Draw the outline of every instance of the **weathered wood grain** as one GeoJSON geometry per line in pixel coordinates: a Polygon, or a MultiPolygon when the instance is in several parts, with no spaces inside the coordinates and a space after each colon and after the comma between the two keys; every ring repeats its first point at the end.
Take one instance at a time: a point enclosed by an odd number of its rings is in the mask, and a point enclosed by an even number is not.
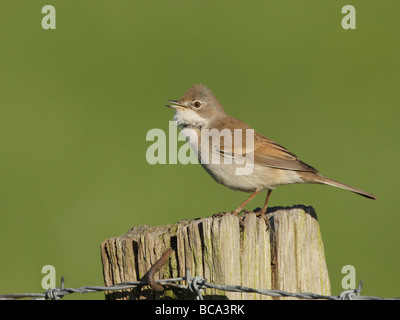
{"type": "MultiPolygon", "coordinates": [[[[311,292],[330,295],[330,284],[325,261],[324,250],[317,217],[312,207],[296,206],[291,208],[270,208],[268,215],[268,224],[254,213],[248,213],[240,217],[229,214],[192,220],[184,220],[172,225],[158,226],[135,226],[122,236],[105,240],[101,245],[104,281],[107,286],[122,282],[140,280],[170,246],[174,249],[167,264],[157,273],[156,279],[162,279],[185,276],[185,269],[189,268],[192,276],[201,276],[211,283],[240,285],[260,289],[279,289],[294,292],[311,292]]],[[[129,292],[107,293],[106,299],[157,299],[161,298],[194,299],[193,292],[168,288],[162,295],[145,286],[139,290],[135,289],[129,292]]],[[[208,288],[203,294],[206,299],[271,299],[270,297],[252,293],[227,292],[208,288]]]]}

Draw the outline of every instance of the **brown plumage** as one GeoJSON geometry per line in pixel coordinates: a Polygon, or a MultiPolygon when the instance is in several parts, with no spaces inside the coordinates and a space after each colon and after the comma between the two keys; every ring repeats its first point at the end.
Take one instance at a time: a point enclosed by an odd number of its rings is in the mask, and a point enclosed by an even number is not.
{"type": "Polygon", "coordinates": [[[300,160],[297,156],[281,145],[257,132],[248,125],[238,119],[228,115],[218,100],[208,88],[202,85],[196,84],[191,87],[180,100],[168,100],[169,107],[175,108],[175,119],[201,160],[209,154],[209,159],[219,159],[221,163],[201,163],[206,171],[218,182],[232,189],[249,192],[253,194],[232,213],[238,214],[243,208],[255,195],[264,190],[269,190],[262,212],[263,216],[265,214],[271,191],[280,185],[295,183],[313,183],[330,185],[351,191],[371,199],[377,199],[374,195],[364,191],[325,177],[318,173],[316,169],[300,160]],[[240,175],[236,173],[240,165],[237,160],[241,157],[251,160],[254,166],[253,171],[246,175],[240,175]],[[225,132],[225,135],[217,135],[217,140],[213,140],[212,129],[219,133],[225,132]],[[252,135],[253,145],[246,139],[249,131],[252,135]],[[227,159],[234,163],[224,163],[227,159]]]}

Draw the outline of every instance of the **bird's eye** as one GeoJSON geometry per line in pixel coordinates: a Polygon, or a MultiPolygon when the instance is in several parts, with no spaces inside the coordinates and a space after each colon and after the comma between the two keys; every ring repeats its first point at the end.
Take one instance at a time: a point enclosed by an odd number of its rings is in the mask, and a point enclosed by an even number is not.
{"type": "Polygon", "coordinates": [[[201,102],[199,101],[195,101],[194,103],[194,107],[197,108],[199,108],[201,106],[201,102]]]}

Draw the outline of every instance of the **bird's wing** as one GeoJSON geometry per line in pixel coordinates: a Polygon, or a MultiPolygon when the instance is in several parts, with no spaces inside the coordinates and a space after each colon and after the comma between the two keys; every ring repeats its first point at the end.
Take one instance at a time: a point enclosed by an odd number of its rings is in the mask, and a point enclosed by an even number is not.
{"type": "Polygon", "coordinates": [[[254,162],[259,165],[281,169],[298,171],[311,172],[318,172],[316,169],[300,160],[297,156],[282,146],[271,140],[259,134],[256,134],[257,138],[259,142],[255,144],[256,148],[254,154],[254,162]]]}
{"type": "Polygon", "coordinates": [[[240,127],[245,129],[235,131],[242,134],[235,134],[234,130],[232,130],[232,142],[227,139],[223,139],[221,138],[219,147],[217,151],[226,157],[235,158],[240,156],[244,157],[248,156],[254,158],[254,163],[258,165],[280,169],[289,170],[317,173],[318,172],[315,168],[299,160],[297,156],[282,146],[270,139],[263,136],[241,121],[234,118],[233,119],[230,127],[234,129],[236,120],[240,123],[240,127]],[[246,129],[251,129],[254,134],[254,144],[246,143],[246,129]]]}

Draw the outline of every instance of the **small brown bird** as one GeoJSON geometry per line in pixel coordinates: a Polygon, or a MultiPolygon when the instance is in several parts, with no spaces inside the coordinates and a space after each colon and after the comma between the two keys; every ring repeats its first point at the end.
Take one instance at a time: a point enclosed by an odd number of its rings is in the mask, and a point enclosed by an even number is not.
{"type": "Polygon", "coordinates": [[[258,133],[245,123],[227,114],[221,104],[208,88],[200,84],[195,84],[186,92],[180,100],[167,100],[168,106],[175,109],[174,119],[198,157],[205,170],[218,182],[231,189],[252,193],[249,198],[231,213],[237,214],[260,192],[268,190],[264,205],[260,213],[265,217],[266,211],[271,193],[277,186],[296,183],[309,183],[330,185],[351,191],[371,199],[377,199],[374,195],[323,176],[313,167],[299,160],[297,156],[282,146],[258,133]],[[238,174],[238,170],[249,164],[250,170],[244,173],[238,174]],[[215,140],[216,133],[220,133],[215,140]],[[247,164],[242,160],[247,159],[247,164]]]}

